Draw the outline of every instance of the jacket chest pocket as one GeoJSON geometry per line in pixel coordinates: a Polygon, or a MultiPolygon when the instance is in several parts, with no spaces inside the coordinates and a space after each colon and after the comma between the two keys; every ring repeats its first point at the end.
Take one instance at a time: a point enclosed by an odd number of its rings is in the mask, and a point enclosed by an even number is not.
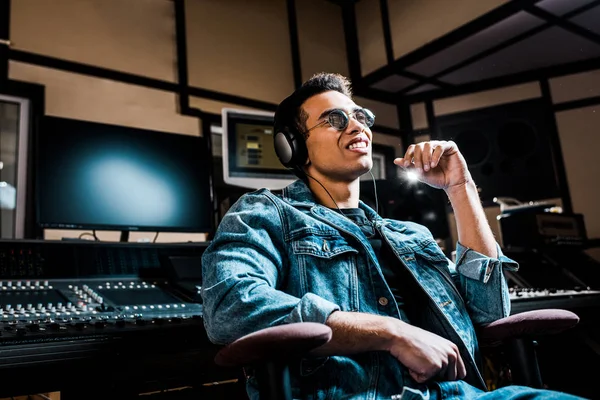
{"type": "Polygon", "coordinates": [[[358,311],[358,282],[357,263],[358,251],[349,245],[344,238],[337,236],[327,236],[311,235],[297,239],[292,242],[292,249],[298,265],[303,294],[313,293],[340,306],[343,311],[358,311]]]}

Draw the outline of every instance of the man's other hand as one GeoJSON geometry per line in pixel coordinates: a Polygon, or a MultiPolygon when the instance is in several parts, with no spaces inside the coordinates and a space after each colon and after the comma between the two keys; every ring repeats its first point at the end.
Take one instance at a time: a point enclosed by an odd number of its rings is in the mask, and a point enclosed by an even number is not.
{"type": "Polygon", "coordinates": [[[394,330],[394,335],[389,339],[388,351],[404,365],[409,369],[411,375],[417,382],[422,383],[433,378],[438,378],[442,380],[454,380],[463,379],[466,375],[466,369],[457,346],[448,340],[430,332],[403,322],[399,321],[394,330]]]}
{"type": "Polygon", "coordinates": [[[433,187],[446,190],[452,187],[463,185],[472,180],[467,164],[463,156],[460,152],[455,142],[451,141],[428,141],[415,144],[411,144],[408,148],[403,158],[396,158],[394,161],[395,164],[407,170],[416,173],[419,180],[433,187]]]}

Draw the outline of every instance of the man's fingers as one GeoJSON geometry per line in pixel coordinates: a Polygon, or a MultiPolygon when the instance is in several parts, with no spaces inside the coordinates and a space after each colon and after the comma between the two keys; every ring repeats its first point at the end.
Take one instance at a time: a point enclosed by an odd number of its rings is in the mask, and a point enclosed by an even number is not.
{"type": "Polygon", "coordinates": [[[414,151],[413,159],[415,168],[422,169],[423,165],[423,150],[421,146],[415,146],[414,151]]]}
{"type": "Polygon", "coordinates": [[[435,168],[438,165],[442,155],[444,151],[444,146],[440,145],[436,145],[433,149],[431,161],[431,168],[435,168]]]}
{"type": "Polygon", "coordinates": [[[429,378],[430,377],[425,374],[418,373],[412,370],[409,370],[409,373],[414,380],[419,383],[423,383],[427,381],[429,378]]]}
{"type": "Polygon", "coordinates": [[[456,380],[457,371],[457,367],[456,360],[450,359],[448,361],[448,365],[445,367],[443,371],[440,371],[440,376],[446,380],[456,380]]]}
{"type": "Polygon", "coordinates": [[[426,142],[423,144],[422,151],[422,161],[423,169],[424,171],[428,171],[431,167],[432,154],[434,146],[433,146],[431,142],[426,142]]]}
{"type": "Polygon", "coordinates": [[[404,157],[404,164],[403,162],[404,167],[409,167],[414,156],[414,151],[416,146],[413,144],[408,147],[404,157]]]}
{"type": "Polygon", "coordinates": [[[456,363],[457,371],[457,379],[462,379],[466,377],[466,368],[461,356],[460,357],[460,353],[456,352],[458,353],[457,364],[456,363]]]}

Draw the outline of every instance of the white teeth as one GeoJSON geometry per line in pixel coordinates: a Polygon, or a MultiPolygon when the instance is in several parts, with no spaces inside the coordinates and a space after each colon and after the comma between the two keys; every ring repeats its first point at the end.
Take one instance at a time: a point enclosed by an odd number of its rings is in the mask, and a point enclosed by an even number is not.
{"type": "Polygon", "coordinates": [[[356,142],[348,146],[349,149],[361,148],[365,148],[367,147],[367,143],[362,141],[358,142],[356,142]]]}

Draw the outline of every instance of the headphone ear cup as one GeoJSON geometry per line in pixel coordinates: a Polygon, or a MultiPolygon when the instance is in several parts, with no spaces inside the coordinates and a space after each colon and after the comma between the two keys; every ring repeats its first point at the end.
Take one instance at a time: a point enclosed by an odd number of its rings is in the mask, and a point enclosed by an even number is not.
{"type": "Polygon", "coordinates": [[[300,134],[290,131],[287,127],[281,131],[276,133],[274,140],[274,145],[275,151],[281,163],[287,168],[302,167],[306,162],[308,155],[304,138],[300,134]]]}

